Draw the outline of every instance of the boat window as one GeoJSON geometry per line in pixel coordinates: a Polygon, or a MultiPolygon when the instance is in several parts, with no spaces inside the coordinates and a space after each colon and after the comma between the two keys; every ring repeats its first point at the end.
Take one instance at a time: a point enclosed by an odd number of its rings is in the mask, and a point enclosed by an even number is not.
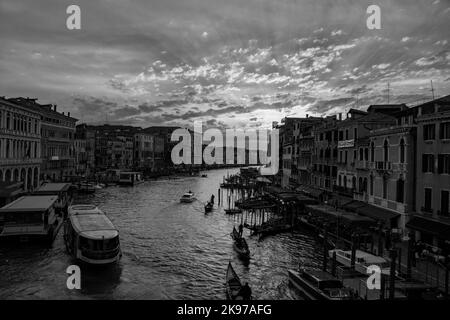
{"type": "Polygon", "coordinates": [[[90,250],[96,251],[111,250],[115,249],[119,244],[119,237],[116,237],[112,239],[98,240],[89,239],[82,237],[80,237],[80,247],[81,249],[90,250]]]}
{"type": "Polygon", "coordinates": [[[7,213],[5,216],[5,223],[29,224],[40,223],[42,223],[42,214],[38,212],[33,212],[35,213],[25,213],[21,214],[13,213],[7,213]]]}

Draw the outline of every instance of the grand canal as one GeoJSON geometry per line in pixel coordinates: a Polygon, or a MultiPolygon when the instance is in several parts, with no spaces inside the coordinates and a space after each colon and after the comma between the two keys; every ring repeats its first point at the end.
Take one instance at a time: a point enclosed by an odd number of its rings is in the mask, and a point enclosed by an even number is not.
{"type": "Polygon", "coordinates": [[[245,232],[252,254],[250,262],[246,265],[241,262],[232,247],[232,241],[229,234],[236,221],[224,214],[223,209],[217,207],[217,189],[227,170],[208,171],[208,177],[174,177],[147,182],[134,187],[114,186],[99,190],[96,194],[75,199],[77,203],[90,203],[98,205],[105,212],[120,231],[123,256],[119,264],[105,268],[81,268],[82,290],[69,290],[66,286],[66,268],[75,262],[66,255],[61,229],[51,249],[31,244],[0,248],[0,299],[224,299],[224,279],[227,265],[230,260],[243,281],[248,281],[253,290],[254,297],[258,299],[291,299],[300,297],[288,286],[287,269],[296,267],[300,261],[319,266],[321,246],[311,234],[299,231],[265,238],[261,241],[245,232]],[[205,216],[202,205],[212,194],[216,194],[216,205],[213,211],[205,216]],[[190,189],[195,193],[198,200],[189,204],[180,204],[179,197],[190,189]]]}

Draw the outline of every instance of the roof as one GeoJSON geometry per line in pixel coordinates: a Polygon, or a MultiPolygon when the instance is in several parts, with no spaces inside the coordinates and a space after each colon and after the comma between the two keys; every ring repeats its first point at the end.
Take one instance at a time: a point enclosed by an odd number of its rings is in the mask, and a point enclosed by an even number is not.
{"type": "Polygon", "coordinates": [[[318,280],[323,281],[328,280],[339,281],[341,281],[329,273],[321,270],[311,269],[304,269],[303,272],[306,273],[315,278],[318,280]]]}
{"type": "Polygon", "coordinates": [[[441,239],[450,240],[450,221],[445,221],[437,220],[426,217],[414,216],[406,225],[406,227],[412,229],[420,231],[431,234],[441,239]]]}
{"type": "Polygon", "coordinates": [[[0,209],[0,212],[29,212],[44,211],[50,208],[57,200],[59,196],[53,195],[48,196],[23,196],[16,200],[6,205],[0,209]]]}
{"type": "Polygon", "coordinates": [[[118,231],[112,223],[104,213],[95,206],[85,205],[78,205],[69,207],[71,211],[69,216],[74,230],[84,237],[92,239],[114,238],[114,237],[118,236],[118,231]]]}
{"type": "Polygon", "coordinates": [[[67,191],[70,187],[71,185],[67,183],[45,183],[35,191],[35,193],[39,193],[56,192],[62,192],[67,191]]]}
{"type": "Polygon", "coordinates": [[[384,221],[396,218],[401,214],[386,209],[375,206],[359,201],[354,200],[347,204],[343,205],[343,208],[377,220],[381,220],[384,221]]]}

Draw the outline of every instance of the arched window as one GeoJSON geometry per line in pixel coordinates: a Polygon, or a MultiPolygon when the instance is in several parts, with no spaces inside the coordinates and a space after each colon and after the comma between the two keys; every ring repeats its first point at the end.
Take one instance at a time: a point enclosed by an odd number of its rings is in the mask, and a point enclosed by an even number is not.
{"type": "Polygon", "coordinates": [[[367,193],[367,178],[364,178],[363,183],[363,192],[367,193]]]}
{"type": "Polygon", "coordinates": [[[387,177],[383,177],[383,198],[386,199],[387,199],[388,189],[387,191],[388,187],[388,182],[387,177]]]}
{"type": "Polygon", "coordinates": [[[374,162],[375,160],[374,161],[375,157],[375,148],[373,140],[371,143],[370,149],[371,147],[371,160],[369,161],[374,162]]]}
{"type": "Polygon", "coordinates": [[[353,176],[352,179],[352,188],[355,192],[357,189],[356,183],[357,183],[356,177],[353,176]]]}
{"type": "Polygon", "coordinates": [[[338,186],[342,186],[342,179],[340,174],[338,177],[338,186]]]}
{"type": "Polygon", "coordinates": [[[384,162],[388,162],[389,160],[389,145],[387,140],[385,140],[383,146],[384,162]]]}
{"type": "Polygon", "coordinates": [[[361,194],[364,190],[363,189],[363,181],[362,177],[359,177],[358,182],[359,186],[358,189],[361,194]]]}
{"type": "Polygon", "coordinates": [[[405,144],[404,139],[401,139],[400,144],[400,163],[405,163],[405,144]]]}
{"type": "Polygon", "coordinates": [[[367,161],[369,160],[369,150],[370,149],[366,148],[364,150],[365,154],[364,155],[364,160],[367,161]]]}
{"type": "Polygon", "coordinates": [[[363,148],[360,148],[359,151],[359,160],[362,161],[363,161],[363,148]]]}
{"type": "Polygon", "coordinates": [[[344,186],[345,190],[347,187],[347,178],[345,175],[343,179],[344,186]]]}

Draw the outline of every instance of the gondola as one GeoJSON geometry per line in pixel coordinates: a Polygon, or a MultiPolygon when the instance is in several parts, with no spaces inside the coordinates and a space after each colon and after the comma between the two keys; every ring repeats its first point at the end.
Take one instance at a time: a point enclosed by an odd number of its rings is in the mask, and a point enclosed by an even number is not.
{"type": "Polygon", "coordinates": [[[242,284],[238,276],[234,270],[231,264],[231,262],[229,262],[227,271],[226,276],[226,288],[227,298],[231,300],[244,300],[244,298],[241,293],[242,284]]]}
{"type": "Polygon", "coordinates": [[[212,202],[208,202],[204,207],[205,211],[205,213],[211,212],[213,208],[213,204],[212,202]]]}
{"type": "Polygon", "coordinates": [[[226,209],[224,210],[226,214],[237,214],[242,213],[242,210],[240,209],[234,208],[236,209],[226,209]]]}
{"type": "Polygon", "coordinates": [[[236,229],[237,228],[233,227],[233,231],[230,235],[231,237],[234,241],[233,247],[238,254],[239,254],[241,258],[248,259],[250,259],[250,251],[248,245],[246,241],[243,237],[241,237],[239,233],[236,229]]]}
{"type": "Polygon", "coordinates": [[[250,251],[247,243],[245,239],[246,238],[239,237],[241,238],[236,239],[233,246],[235,250],[240,256],[241,258],[246,259],[250,259],[250,251]]]}

